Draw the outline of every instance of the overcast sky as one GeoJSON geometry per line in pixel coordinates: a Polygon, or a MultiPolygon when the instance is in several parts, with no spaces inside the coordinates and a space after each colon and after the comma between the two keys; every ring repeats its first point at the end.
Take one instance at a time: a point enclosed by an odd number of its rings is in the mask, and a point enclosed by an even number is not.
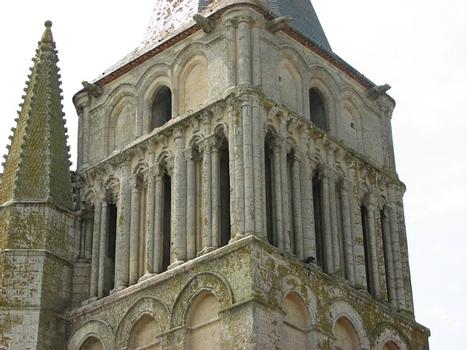
{"type": "MultiPolygon", "coordinates": [[[[400,177],[407,185],[405,206],[417,321],[432,329],[431,348],[436,350],[464,347],[467,327],[467,263],[467,155],[467,2],[463,0],[436,1],[432,0],[357,0],[353,1],[331,0],[314,0],[314,5],[334,51],[377,84],[389,83],[393,87],[390,93],[397,102],[393,123],[397,166],[400,177]]],[[[4,154],[10,128],[13,127],[29,67],[46,19],[51,19],[61,61],[65,108],[74,162],[76,150],[76,133],[77,117],[71,101],[72,95],[81,88],[81,81],[93,79],[136,46],[142,39],[154,0],[123,1],[119,0],[82,0],[78,2],[53,0],[16,0],[0,6],[0,153],[4,154]]]]}

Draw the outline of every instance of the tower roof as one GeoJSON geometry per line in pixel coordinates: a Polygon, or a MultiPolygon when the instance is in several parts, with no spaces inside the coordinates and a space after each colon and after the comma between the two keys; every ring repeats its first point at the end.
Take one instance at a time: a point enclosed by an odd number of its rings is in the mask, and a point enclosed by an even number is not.
{"type": "Polygon", "coordinates": [[[0,205],[13,201],[24,202],[32,201],[49,202],[65,208],[72,209],[72,190],[69,154],[64,116],[62,103],[60,75],[57,65],[58,60],[56,48],[51,29],[52,23],[47,20],[43,36],[39,42],[27,82],[19,116],[16,120],[17,126],[12,129],[13,133],[4,165],[4,172],[0,182],[0,205]]]}
{"type": "MultiPolygon", "coordinates": [[[[202,13],[207,9],[220,8],[239,1],[225,0],[180,0],[176,1],[166,0],[156,0],[154,8],[150,22],[146,32],[145,45],[151,46],[192,21],[195,14],[202,13]]],[[[326,50],[331,51],[331,48],[311,2],[308,0],[259,0],[261,5],[276,16],[289,16],[293,18],[291,26],[296,30],[313,41],[326,50]]]]}

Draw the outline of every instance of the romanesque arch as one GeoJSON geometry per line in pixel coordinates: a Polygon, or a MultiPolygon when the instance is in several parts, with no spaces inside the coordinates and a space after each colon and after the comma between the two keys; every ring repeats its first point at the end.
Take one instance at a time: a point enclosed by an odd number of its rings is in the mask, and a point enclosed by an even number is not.
{"type": "Polygon", "coordinates": [[[113,348],[113,341],[114,337],[111,329],[109,325],[103,321],[99,320],[92,320],[83,324],[71,337],[66,348],[69,350],[108,350],[113,348]]]}
{"type": "Polygon", "coordinates": [[[194,299],[194,297],[203,292],[208,292],[215,296],[220,305],[220,310],[226,309],[232,305],[234,301],[232,291],[226,280],[220,275],[216,273],[203,273],[195,276],[188,282],[178,296],[176,301],[172,310],[171,322],[170,323],[172,328],[178,327],[183,325],[186,319],[187,311],[194,299]]]}
{"type": "Polygon", "coordinates": [[[370,349],[368,336],[363,325],[363,322],[359,314],[346,301],[337,300],[332,303],[330,311],[331,313],[332,327],[336,341],[334,349],[337,350],[353,350],[370,349]]]}
{"type": "Polygon", "coordinates": [[[179,109],[181,113],[197,110],[208,100],[209,93],[208,74],[208,63],[206,57],[203,55],[196,55],[183,65],[184,66],[178,78],[179,92],[180,93],[179,100],[179,109]]]}
{"type": "Polygon", "coordinates": [[[287,295],[282,304],[282,308],[285,313],[281,335],[281,348],[284,349],[305,350],[309,348],[310,344],[309,345],[310,320],[309,313],[306,305],[300,295],[296,292],[292,292],[287,295]]]}
{"type": "Polygon", "coordinates": [[[377,350],[408,350],[407,343],[408,345],[407,339],[400,334],[402,334],[399,330],[395,329],[393,325],[384,323],[382,323],[376,327],[372,335],[372,338],[375,339],[375,344],[374,348],[377,350]]]}
{"type": "Polygon", "coordinates": [[[135,99],[129,96],[122,97],[111,111],[109,115],[108,138],[108,151],[111,152],[124,147],[134,139],[136,135],[135,131],[137,122],[136,119],[137,113],[135,99]]]}
{"type": "Polygon", "coordinates": [[[158,349],[157,335],[158,335],[168,330],[169,317],[169,313],[166,306],[159,300],[152,297],[145,296],[139,299],[128,311],[121,320],[116,332],[116,342],[117,348],[124,348],[126,345],[130,349],[158,349]]]}
{"type": "Polygon", "coordinates": [[[185,323],[187,330],[187,349],[194,350],[220,350],[222,341],[221,336],[221,331],[219,315],[220,308],[220,304],[217,298],[211,293],[207,291],[201,291],[200,293],[195,295],[190,301],[190,305],[186,315],[185,323]]]}

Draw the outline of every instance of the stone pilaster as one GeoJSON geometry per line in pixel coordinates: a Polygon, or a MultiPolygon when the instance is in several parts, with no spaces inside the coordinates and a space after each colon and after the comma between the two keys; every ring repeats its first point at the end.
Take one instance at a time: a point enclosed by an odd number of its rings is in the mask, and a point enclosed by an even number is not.
{"type": "Polygon", "coordinates": [[[325,256],[324,258],[325,272],[330,273],[334,272],[333,248],[332,241],[331,217],[330,204],[330,186],[329,184],[330,180],[328,174],[325,170],[321,175],[321,203],[323,222],[323,236],[324,250],[325,256]]]}
{"type": "Polygon", "coordinates": [[[147,182],[146,215],[146,223],[144,267],[144,274],[142,278],[143,280],[149,277],[153,274],[154,270],[154,246],[155,224],[155,154],[153,150],[150,154],[150,164],[147,177],[147,182]]]}
{"type": "Polygon", "coordinates": [[[346,278],[350,281],[352,285],[355,285],[355,280],[354,259],[353,248],[352,219],[351,204],[349,198],[349,191],[352,187],[352,184],[348,181],[344,180],[342,183],[342,186],[340,190],[340,201],[342,210],[341,212],[342,218],[343,240],[344,251],[345,261],[344,260],[345,268],[345,274],[346,278]]]}
{"type": "Polygon", "coordinates": [[[99,247],[100,243],[101,221],[101,210],[102,204],[98,199],[94,205],[94,225],[93,229],[92,250],[91,268],[90,287],[90,298],[97,298],[98,292],[99,261],[99,255],[100,249],[99,247]]]}
{"type": "Polygon", "coordinates": [[[302,223],[302,193],[300,181],[300,161],[297,155],[295,153],[290,161],[292,162],[291,167],[291,177],[292,199],[293,225],[295,253],[300,260],[304,260],[304,240],[302,223]]]}
{"type": "Polygon", "coordinates": [[[153,266],[153,273],[160,273],[162,269],[162,255],[163,233],[163,184],[162,182],[164,173],[158,164],[155,170],[155,202],[154,225],[154,243],[153,266]]]}
{"type": "Polygon", "coordinates": [[[368,242],[370,259],[370,271],[373,290],[375,297],[379,299],[381,296],[380,275],[379,272],[377,248],[376,231],[376,206],[374,202],[374,197],[370,194],[368,203],[366,206],[367,210],[368,230],[368,242]]]}
{"type": "Polygon", "coordinates": [[[393,252],[392,249],[392,241],[390,225],[388,212],[388,208],[385,206],[381,213],[382,217],[381,217],[384,254],[386,281],[387,281],[388,297],[389,302],[395,307],[398,307],[397,302],[397,297],[395,281],[393,252]]]}

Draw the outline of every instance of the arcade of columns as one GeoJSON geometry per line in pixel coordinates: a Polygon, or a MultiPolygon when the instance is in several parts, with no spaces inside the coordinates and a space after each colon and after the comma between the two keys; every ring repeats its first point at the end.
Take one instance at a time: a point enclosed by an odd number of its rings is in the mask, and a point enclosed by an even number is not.
{"type": "Polygon", "coordinates": [[[317,256],[317,244],[322,245],[324,256],[322,267],[326,273],[343,277],[358,289],[366,289],[368,280],[372,285],[372,295],[379,300],[387,300],[399,310],[412,311],[409,281],[403,277],[408,268],[407,255],[403,254],[406,244],[402,203],[403,185],[356,156],[295,114],[261,99],[253,90],[245,92],[239,91],[238,97],[229,97],[227,104],[217,103],[207,107],[196,115],[175,119],[144,141],[83,172],[85,200],[88,209],[83,220],[81,256],[91,258],[90,301],[105,296],[105,264],[109,236],[109,204],[115,202],[118,212],[115,257],[114,292],[164,271],[162,264],[164,225],[164,175],[171,177],[170,269],[220,246],[220,183],[225,180],[219,176],[220,161],[219,148],[224,138],[228,140],[230,187],[231,242],[252,234],[267,240],[267,215],[272,215],[274,237],[269,238],[274,245],[302,260],[317,256]],[[273,194],[272,213],[266,211],[265,142],[270,150],[273,194]],[[321,216],[321,242],[317,242],[312,179],[319,179],[321,216]],[[368,258],[366,267],[361,210],[362,204],[366,211],[368,258]],[[145,206],[145,218],[141,217],[141,206],[145,206]],[[144,240],[144,249],[140,250],[140,238],[144,240]],[[202,180],[197,182],[197,168],[202,180]],[[140,232],[142,227],[145,232],[142,238],[140,232]]]}

